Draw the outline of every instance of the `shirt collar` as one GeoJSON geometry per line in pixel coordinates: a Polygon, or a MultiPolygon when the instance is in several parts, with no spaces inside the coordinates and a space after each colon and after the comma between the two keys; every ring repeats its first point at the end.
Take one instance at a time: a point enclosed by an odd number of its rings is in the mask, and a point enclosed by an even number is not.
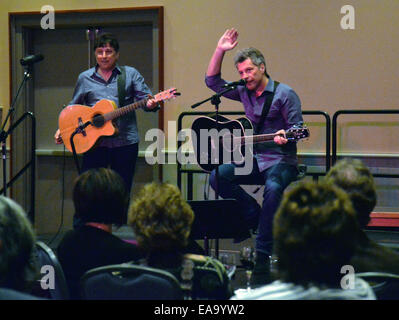
{"type": "MultiPolygon", "coordinates": [[[[273,93],[274,91],[275,83],[274,85],[274,81],[270,76],[268,79],[268,82],[262,94],[263,96],[263,93],[268,92],[273,93]]],[[[244,88],[248,91],[246,92],[250,92],[246,87],[244,88]]]]}
{"type": "MultiPolygon", "coordinates": [[[[113,73],[116,72],[117,74],[121,74],[121,70],[119,65],[117,63],[114,69],[113,68],[113,73]]],[[[98,68],[98,64],[96,64],[96,65],[93,69],[93,74],[91,75],[95,75],[97,72],[98,68]]]]}
{"type": "Polygon", "coordinates": [[[268,82],[268,83],[265,88],[264,91],[273,92],[275,87],[274,82],[274,81],[270,76],[268,82]]]}

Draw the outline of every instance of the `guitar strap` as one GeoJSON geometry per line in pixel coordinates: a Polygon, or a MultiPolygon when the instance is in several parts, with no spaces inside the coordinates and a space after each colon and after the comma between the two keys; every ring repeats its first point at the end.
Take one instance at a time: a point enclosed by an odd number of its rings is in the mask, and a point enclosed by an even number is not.
{"type": "Polygon", "coordinates": [[[124,66],[121,66],[120,68],[121,72],[118,76],[117,80],[118,94],[119,103],[119,107],[123,107],[125,104],[126,90],[125,92],[126,76],[126,71],[124,66]]]}
{"type": "Polygon", "coordinates": [[[269,112],[270,107],[274,97],[276,90],[279,84],[279,82],[278,81],[274,81],[274,91],[271,93],[267,92],[266,97],[263,108],[260,120],[256,125],[254,129],[254,134],[260,134],[263,127],[264,123],[266,117],[269,112]]]}

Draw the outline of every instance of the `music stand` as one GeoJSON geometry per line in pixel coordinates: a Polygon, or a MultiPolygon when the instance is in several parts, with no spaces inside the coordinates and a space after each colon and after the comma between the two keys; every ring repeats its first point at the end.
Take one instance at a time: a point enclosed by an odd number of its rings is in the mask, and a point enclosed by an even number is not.
{"type": "Polygon", "coordinates": [[[194,240],[204,240],[205,251],[208,256],[209,254],[208,239],[216,239],[216,246],[215,250],[216,258],[219,256],[218,247],[218,239],[250,238],[251,236],[246,224],[243,213],[241,210],[237,200],[233,199],[218,199],[216,200],[191,200],[187,201],[194,212],[195,216],[191,231],[191,238],[194,240]]]}

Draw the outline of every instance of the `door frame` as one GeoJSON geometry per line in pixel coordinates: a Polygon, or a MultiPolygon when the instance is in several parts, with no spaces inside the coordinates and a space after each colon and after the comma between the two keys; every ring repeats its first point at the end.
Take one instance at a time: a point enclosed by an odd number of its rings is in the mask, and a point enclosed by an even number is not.
{"type": "MultiPolygon", "coordinates": [[[[153,59],[153,81],[154,89],[158,91],[164,91],[164,6],[149,6],[147,7],[138,7],[68,10],[54,10],[55,26],[80,26],[95,27],[99,25],[98,21],[93,21],[93,16],[96,16],[97,20],[101,17],[101,26],[121,26],[134,23],[151,23],[153,27],[154,41],[153,51],[155,59],[153,59]]],[[[24,74],[23,69],[18,60],[29,54],[28,49],[32,46],[27,35],[32,28],[40,28],[40,21],[43,15],[40,11],[34,12],[8,12],[9,28],[9,101],[12,102],[24,74]]],[[[11,177],[29,161],[29,152],[27,148],[28,142],[16,144],[16,141],[25,141],[29,136],[29,129],[26,125],[20,138],[11,136],[9,142],[9,166],[7,174],[11,177]]],[[[35,192],[30,188],[29,177],[26,173],[19,185],[24,190],[19,190],[11,186],[9,194],[19,203],[26,208],[32,221],[34,221],[34,204],[29,204],[29,193],[35,192]]],[[[33,83],[27,82],[25,90],[21,90],[21,94],[15,107],[14,121],[19,119],[21,115],[28,111],[28,106],[33,96],[33,83]]],[[[164,131],[164,111],[162,107],[158,112],[158,128],[164,131]]],[[[158,165],[158,177],[162,182],[162,166],[158,165]]]]}

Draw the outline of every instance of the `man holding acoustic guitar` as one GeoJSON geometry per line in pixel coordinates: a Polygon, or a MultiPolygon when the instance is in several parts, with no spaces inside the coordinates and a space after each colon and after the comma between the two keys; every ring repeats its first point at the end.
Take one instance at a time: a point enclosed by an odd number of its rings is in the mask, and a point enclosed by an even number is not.
{"type": "MultiPolygon", "coordinates": [[[[291,87],[285,84],[276,82],[267,74],[265,60],[261,52],[254,48],[247,48],[239,51],[234,59],[240,78],[244,80],[244,85],[237,85],[236,88],[224,94],[226,98],[242,102],[246,116],[254,124],[254,134],[275,134],[274,139],[271,143],[256,145],[253,159],[254,163],[252,172],[248,175],[238,175],[235,171],[235,163],[221,164],[218,168],[218,176],[216,170],[212,171],[210,181],[212,186],[221,197],[237,199],[245,215],[249,229],[257,230],[256,243],[256,258],[255,265],[252,275],[252,283],[257,285],[266,283],[270,281],[269,258],[272,254],[272,227],[274,215],[280,203],[284,190],[298,176],[296,142],[289,141],[284,132],[295,126],[302,126],[303,122],[300,99],[291,87]],[[261,208],[254,198],[241,188],[239,184],[250,184],[254,183],[264,185],[263,203],[261,208]]],[[[216,92],[221,92],[229,84],[221,76],[221,68],[225,53],[236,47],[238,43],[238,32],[233,28],[227,30],[220,38],[208,66],[205,83],[208,87],[216,92]]]]}
{"type": "Polygon", "coordinates": [[[72,135],[74,145],[77,153],[84,153],[81,172],[86,171],[91,168],[109,167],[121,175],[125,182],[127,190],[131,189],[136,161],[138,154],[138,147],[139,139],[135,112],[136,108],[141,107],[146,111],[155,111],[159,109],[158,100],[151,96],[151,92],[140,73],[133,67],[117,65],[119,54],[119,44],[117,40],[112,34],[104,33],[95,40],[94,50],[97,66],[83,72],[79,75],[71,103],[61,113],[59,119],[59,128],[55,135],[55,142],[59,144],[64,143],[67,148],[72,151],[70,140],[72,135]],[[116,130],[111,120],[115,120],[116,130]],[[126,106],[129,102],[134,104],[126,106]],[[123,117],[115,119],[122,115],[123,117]],[[97,140],[104,136],[101,140],[97,140]]]}

